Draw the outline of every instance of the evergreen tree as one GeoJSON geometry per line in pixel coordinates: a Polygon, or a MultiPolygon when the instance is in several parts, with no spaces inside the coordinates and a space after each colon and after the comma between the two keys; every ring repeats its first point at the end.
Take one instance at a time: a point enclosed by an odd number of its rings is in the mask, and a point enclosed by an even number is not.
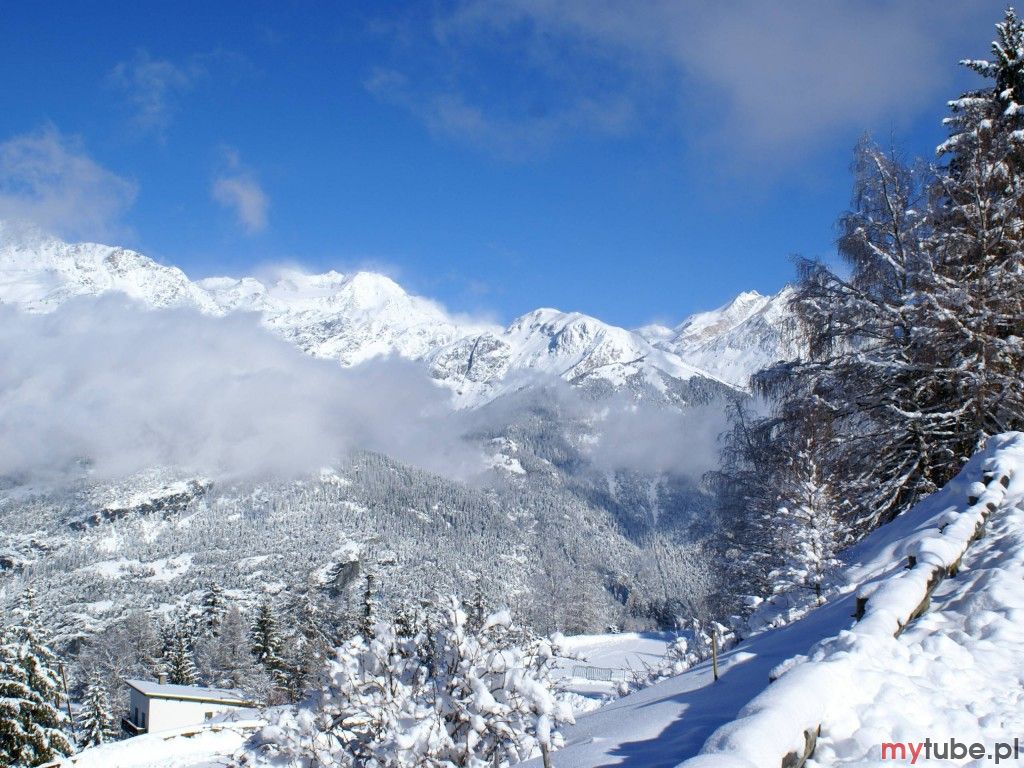
{"type": "Polygon", "coordinates": [[[197,672],[192,654],[187,633],[183,628],[179,627],[172,638],[170,652],[166,655],[164,664],[168,681],[173,684],[190,686],[197,684],[197,672]]]}
{"type": "Polygon", "coordinates": [[[285,639],[284,652],[288,681],[287,688],[290,699],[296,701],[309,689],[315,686],[333,646],[333,641],[325,629],[329,621],[326,608],[317,598],[316,590],[308,585],[296,597],[288,611],[294,631],[285,639]]]}
{"type": "Polygon", "coordinates": [[[88,681],[81,710],[78,716],[79,728],[79,742],[82,747],[96,746],[116,739],[117,732],[106,688],[98,677],[93,676],[88,681]]]}
{"type": "Polygon", "coordinates": [[[779,506],[772,527],[775,551],[781,556],[782,565],[773,575],[775,592],[783,592],[796,588],[805,588],[813,591],[817,600],[821,601],[826,575],[840,565],[836,555],[846,541],[846,535],[836,513],[838,502],[817,458],[820,453],[810,439],[803,447],[787,460],[784,474],[780,480],[779,506]]]}
{"type": "Polygon", "coordinates": [[[265,599],[260,604],[250,632],[250,649],[252,654],[267,672],[275,689],[283,693],[288,690],[288,668],[283,656],[283,644],[274,610],[269,600],[265,599]]]}
{"type": "Polygon", "coordinates": [[[205,633],[214,637],[218,636],[219,628],[227,608],[222,588],[216,583],[212,583],[202,597],[202,624],[205,633]]]}
{"type": "Polygon", "coordinates": [[[377,618],[378,606],[375,577],[371,571],[367,571],[365,578],[365,585],[360,608],[360,615],[358,625],[358,631],[365,639],[372,636],[377,618]]]}
{"type": "Polygon", "coordinates": [[[939,181],[934,236],[930,244],[940,290],[926,297],[931,322],[926,339],[947,359],[946,382],[950,403],[949,451],[958,458],[965,457],[979,447],[988,435],[1024,427],[1024,394],[1019,380],[1024,366],[1024,200],[1024,22],[1009,8],[992,44],[992,60],[969,60],[961,63],[991,82],[985,87],[967,93],[951,103],[950,137],[937,151],[949,161],[939,181]]]}
{"type": "Polygon", "coordinates": [[[72,752],[73,746],[66,733],[67,720],[60,707],[60,695],[55,658],[40,633],[34,611],[34,597],[30,588],[22,597],[19,608],[15,610],[16,622],[8,629],[0,628],[0,764],[15,766],[32,766],[72,752]]]}

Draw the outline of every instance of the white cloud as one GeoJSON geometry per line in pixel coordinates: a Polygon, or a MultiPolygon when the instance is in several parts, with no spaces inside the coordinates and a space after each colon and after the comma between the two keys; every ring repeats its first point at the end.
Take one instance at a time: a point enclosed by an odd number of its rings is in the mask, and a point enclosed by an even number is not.
{"type": "Polygon", "coordinates": [[[0,218],[27,221],[66,237],[101,239],[121,234],[120,218],[133,203],[138,189],[134,183],[101,166],[86,153],[78,139],[63,135],[54,127],[46,127],[38,132],[17,136],[0,143],[0,218]]]}
{"type": "MultiPolygon", "coordinates": [[[[1002,11],[998,3],[940,4],[918,0],[907,3],[799,0],[783,3],[742,0],[730,3],[690,3],[673,0],[467,0],[434,19],[433,32],[446,65],[433,80],[441,87],[420,86],[421,91],[447,95],[403,102],[427,124],[475,141],[491,132],[510,142],[531,129],[566,137],[582,131],[602,130],[599,116],[612,115],[609,125],[619,130],[644,123],[652,115],[695,131],[695,138],[724,142],[747,156],[767,150],[798,154],[841,130],[861,131],[873,124],[911,119],[926,108],[938,108],[956,76],[956,60],[983,52],[1002,11]],[[503,60],[501,94],[522,91],[515,110],[516,98],[488,98],[488,70],[478,62],[503,60]],[[535,120],[531,105],[554,87],[557,99],[553,123],[535,120]],[[614,114],[635,116],[623,124],[614,114]]],[[[395,91],[393,78],[382,84],[395,91]]]]}
{"type": "Polygon", "coordinates": [[[482,470],[481,454],[462,439],[446,392],[430,381],[422,365],[389,359],[345,370],[332,361],[314,359],[261,328],[255,315],[239,314],[214,319],[189,310],[150,311],[128,303],[122,296],[75,299],[49,315],[30,315],[0,305],[0,404],[0,475],[57,482],[76,472],[77,461],[88,460],[99,477],[118,477],[155,466],[176,467],[223,478],[300,475],[341,460],[352,449],[375,450],[423,468],[458,477],[482,470]]]}
{"type": "Polygon", "coordinates": [[[269,199],[252,172],[242,165],[236,150],[227,147],[225,154],[228,170],[216,177],[212,183],[211,195],[214,200],[234,213],[238,222],[248,234],[255,234],[264,230],[268,222],[269,199]]]}
{"type": "Polygon", "coordinates": [[[168,60],[154,59],[144,50],[139,50],[132,60],[121,62],[116,65],[109,76],[110,82],[126,94],[134,110],[133,120],[137,128],[144,131],[152,131],[162,137],[171,120],[178,98],[192,87],[194,81],[205,72],[195,59],[184,65],[178,65],[168,60]]]}

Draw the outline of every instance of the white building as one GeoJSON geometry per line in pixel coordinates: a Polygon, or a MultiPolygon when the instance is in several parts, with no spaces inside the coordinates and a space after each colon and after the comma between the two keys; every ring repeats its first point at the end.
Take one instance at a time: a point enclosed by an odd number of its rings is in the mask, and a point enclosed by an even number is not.
{"type": "Polygon", "coordinates": [[[201,724],[221,713],[257,707],[256,703],[246,699],[241,692],[234,690],[176,685],[140,680],[126,680],[130,690],[129,713],[122,721],[123,728],[132,735],[149,732],[155,732],[201,724]]]}

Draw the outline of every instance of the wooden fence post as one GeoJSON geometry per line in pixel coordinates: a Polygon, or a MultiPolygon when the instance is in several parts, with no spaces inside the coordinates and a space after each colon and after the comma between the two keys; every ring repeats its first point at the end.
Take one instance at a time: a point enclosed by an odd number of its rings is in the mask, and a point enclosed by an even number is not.
{"type": "Polygon", "coordinates": [[[541,742],[541,749],[543,765],[543,768],[552,768],[548,744],[541,742]]]}
{"type": "Polygon", "coordinates": [[[718,652],[717,633],[717,629],[713,629],[711,634],[712,646],[713,677],[716,682],[719,678],[718,667],[718,652]]]}

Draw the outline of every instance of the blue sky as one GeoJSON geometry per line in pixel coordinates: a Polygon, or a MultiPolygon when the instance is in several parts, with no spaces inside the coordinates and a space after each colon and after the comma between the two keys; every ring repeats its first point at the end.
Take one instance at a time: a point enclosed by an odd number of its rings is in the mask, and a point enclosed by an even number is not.
{"type": "Polygon", "coordinates": [[[285,261],[313,270],[375,268],[456,311],[487,314],[504,322],[539,305],[582,311],[623,326],[680,319],[690,312],[716,306],[742,290],[776,291],[792,276],[790,254],[829,255],[834,221],[849,199],[851,148],[864,130],[913,154],[930,155],[941,137],[945,101],[973,82],[955,61],[986,54],[1000,3],[758,2],[711,3],[524,0],[349,3],[279,2],[16,3],[0,1],[0,71],[4,72],[0,116],[0,216],[31,218],[62,235],[129,245],[196,276],[249,273],[285,261]]]}

